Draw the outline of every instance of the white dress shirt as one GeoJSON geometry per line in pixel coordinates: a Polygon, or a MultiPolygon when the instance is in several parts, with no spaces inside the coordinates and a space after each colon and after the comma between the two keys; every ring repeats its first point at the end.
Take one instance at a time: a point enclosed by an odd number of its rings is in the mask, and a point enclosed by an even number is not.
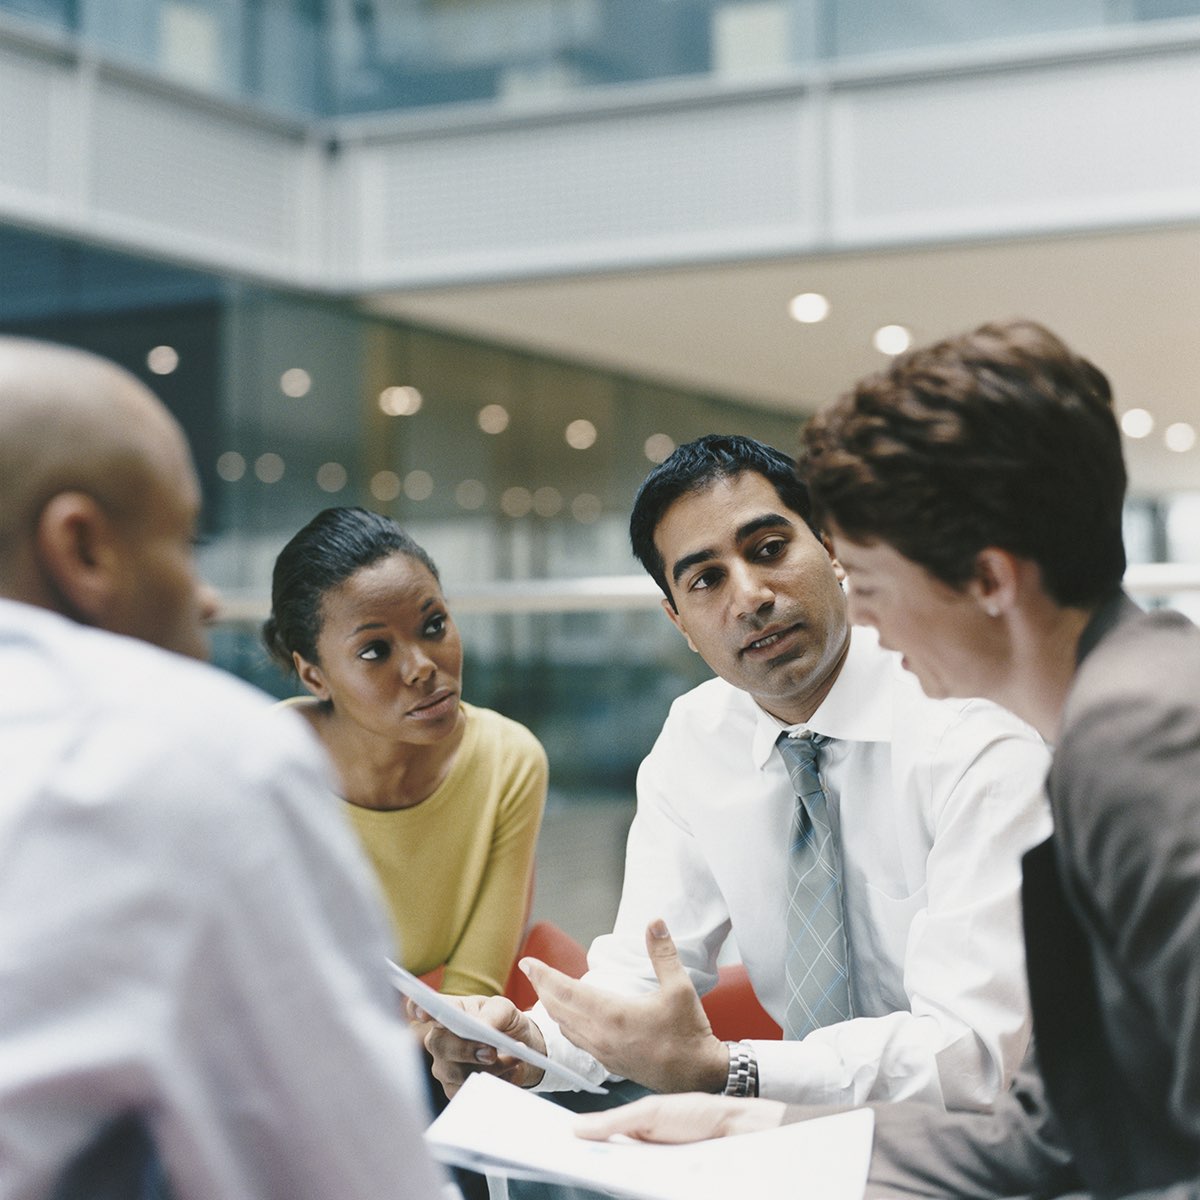
{"type": "MultiPolygon", "coordinates": [[[[816,1030],[800,1041],[756,1041],[761,1095],[793,1102],[848,1104],[913,1097],[951,1108],[986,1108],[1008,1083],[1026,1051],[1030,1031],[1019,908],[1020,855],[1050,831],[1043,786],[1050,756],[1032,728],[988,701],[932,701],[868,629],[854,628],[850,652],[830,693],[805,727],[836,740],[822,751],[821,773],[840,844],[854,1019],[816,1030]]],[[[588,983],[621,994],[656,988],[643,937],[648,921],[663,916],[701,993],[717,981],[717,955],[731,929],[763,1008],[782,1024],[785,1001],[787,854],[795,795],[776,742],[783,727],[744,693],[715,678],[677,700],[638,775],[638,808],[628,839],[624,886],[614,932],[596,939],[589,953],[588,983]]],[[[553,1057],[599,1082],[605,1068],[567,1041],[540,1005],[533,1013],[553,1057]]]]}
{"type": "Polygon", "coordinates": [[[66,1165],[103,1125],[122,1113],[141,1113],[157,1147],[176,1200],[434,1200],[446,1181],[422,1147],[427,1105],[413,1040],[401,1022],[382,967],[392,941],[367,864],[332,794],[324,757],[298,717],[273,710],[268,698],[214,669],[124,638],[83,628],[40,609],[0,600],[0,1053],[0,1194],[7,1200],[43,1200],[66,1165]]]}

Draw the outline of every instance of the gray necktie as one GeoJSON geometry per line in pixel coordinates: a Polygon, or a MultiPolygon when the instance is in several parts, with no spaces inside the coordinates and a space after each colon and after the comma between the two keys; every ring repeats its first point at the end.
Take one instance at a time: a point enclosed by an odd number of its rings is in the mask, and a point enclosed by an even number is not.
{"type": "Polygon", "coordinates": [[[814,1029],[846,1019],[852,1015],[848,982],[848,962],[841,896],[840,851],[832,832],[825,793],[820,780],[817,758],[820,748],[831,739],[816,734],[793,738],[784,733],[777,742],[792,781],[796,799],[789,856],[788,941],[786,964],[787,999],[783,1025],[784,1038],[801,1039],[814,1029]]]}

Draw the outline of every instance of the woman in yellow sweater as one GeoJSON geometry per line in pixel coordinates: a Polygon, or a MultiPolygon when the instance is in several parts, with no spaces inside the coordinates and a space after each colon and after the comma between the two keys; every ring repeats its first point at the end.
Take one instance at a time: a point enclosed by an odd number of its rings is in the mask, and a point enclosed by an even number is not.
{"type": "Polygon", "coordinates": [[[461,701],[462,645],[429,555],[392,520],[361,508],[326,508],[291,539],[274,564],[271,614],[262,631],[268,651],[287,670],[293,669],[311,696],[294,701],[327,748],[339,775],[345,808],[378,874],[394,922],[405,967],[423,976],[444,967],[440,989],[451,994],[501,993],[519,946],[531,892],[535,847],[547,790],[547,757],[534,735],[516,721],[461,701]]]}

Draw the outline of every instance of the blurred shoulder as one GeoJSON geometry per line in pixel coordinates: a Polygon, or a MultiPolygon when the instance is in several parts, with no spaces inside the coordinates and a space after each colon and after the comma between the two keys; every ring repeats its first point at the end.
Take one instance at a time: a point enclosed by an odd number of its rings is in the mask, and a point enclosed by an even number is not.
{"type": "Polygon", "coordinates": [[[197,774],[212,780],[232,775],[261,776],[283,761],[302,760],[310,770],[323,770],[324,759],[300,718],[277,709],[271,697],[222,670],[127,637],[96,630],[41,610],[22,614],[18,628],[0,619],[0,653],[19,661],[20,675],[27,685],[1,701],[0,717],[54,730],[78,754],[105,756],[106,778],[122,769],[129,773],[160,771],[164,780],[178,787],[197,774]]]}

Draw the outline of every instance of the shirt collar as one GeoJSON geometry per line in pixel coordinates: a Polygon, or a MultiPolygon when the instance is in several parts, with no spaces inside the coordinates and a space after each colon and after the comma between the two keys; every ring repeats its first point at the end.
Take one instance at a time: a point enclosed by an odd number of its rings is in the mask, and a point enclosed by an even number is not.
{"type": "Polygon", "coordinates": [[[892,727],[892,690],[899,667],[897,655],[880,649],[875,631],[867,627],[856,626],[851,629],[850,647],[838,676],[825,699],[806,723],[787,725],[754,704],[756,719],[752,749],[753,760],[760,769],[767,763],[781,731],[811,731],[844,741],[881,742],[890,740],[892,727]]]}

